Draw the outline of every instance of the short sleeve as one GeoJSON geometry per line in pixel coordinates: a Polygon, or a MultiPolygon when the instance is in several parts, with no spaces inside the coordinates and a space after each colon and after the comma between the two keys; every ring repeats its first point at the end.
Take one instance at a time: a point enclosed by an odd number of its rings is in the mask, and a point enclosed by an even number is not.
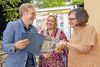
{"type": "Polygon", "coordinates": [[[64,32],[62,30],[60,33],[59,39],[68,41],[66,36],[64,32]]]}
{"type": "Polygon", "coordinates": [[[97,33],[94,27],[90,27],[88,28],[87,29],[87,30],[84,37],[85,37],[82,43],[83,43],[83,45],[91,46],[95,46],[97,43],[97,33]]]}

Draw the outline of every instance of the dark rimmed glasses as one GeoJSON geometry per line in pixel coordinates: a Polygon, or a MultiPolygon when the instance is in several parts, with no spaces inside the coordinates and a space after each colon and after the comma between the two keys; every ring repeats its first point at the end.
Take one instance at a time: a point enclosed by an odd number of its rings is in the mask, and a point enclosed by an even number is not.
{"type": "Polygon", "coordinates": [[[76,19],[78,18],[69,18],[67,19],[72,20],[76,19]]]}

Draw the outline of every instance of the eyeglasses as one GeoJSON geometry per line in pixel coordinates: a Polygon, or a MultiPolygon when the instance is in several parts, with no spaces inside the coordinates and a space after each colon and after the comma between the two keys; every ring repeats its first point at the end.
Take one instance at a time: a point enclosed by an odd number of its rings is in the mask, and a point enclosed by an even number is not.
{"type": "Polygon", "coordinates": [[[67,19],[72,20],[76,19],[78,18],[69,18],[67,19]]]}

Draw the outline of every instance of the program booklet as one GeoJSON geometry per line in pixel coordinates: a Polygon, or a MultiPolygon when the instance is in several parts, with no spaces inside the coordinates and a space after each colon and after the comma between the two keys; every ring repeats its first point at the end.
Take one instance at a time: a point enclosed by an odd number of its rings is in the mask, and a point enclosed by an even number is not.
{"type": "Polygon", "coordinates": [[[22,39],[29,39],[30,40],[30,44],[25,48],[24,49],[24,50],[32,53],[36,55],[39,55],[40,53],[41,47],[45,39],[44,36],[40,35],[42,34],[34,33],[26,32],[22,32],[22,39]]]}

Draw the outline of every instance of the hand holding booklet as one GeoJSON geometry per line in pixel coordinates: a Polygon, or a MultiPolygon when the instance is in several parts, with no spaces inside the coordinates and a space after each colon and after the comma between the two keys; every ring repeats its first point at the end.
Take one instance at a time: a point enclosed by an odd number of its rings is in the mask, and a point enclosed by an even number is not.
{"type": "Polygon", "coordinates": [[[40,54],[41,47],[43,43],[45,38],[43,38],[45,37],[40,34],[36,33],[24,32],[22,32],[22,39],[29,39],[30,40],[30,44],[25,48],[24,49],[24,50],[32,53],[38,55],[40,54]]]}

